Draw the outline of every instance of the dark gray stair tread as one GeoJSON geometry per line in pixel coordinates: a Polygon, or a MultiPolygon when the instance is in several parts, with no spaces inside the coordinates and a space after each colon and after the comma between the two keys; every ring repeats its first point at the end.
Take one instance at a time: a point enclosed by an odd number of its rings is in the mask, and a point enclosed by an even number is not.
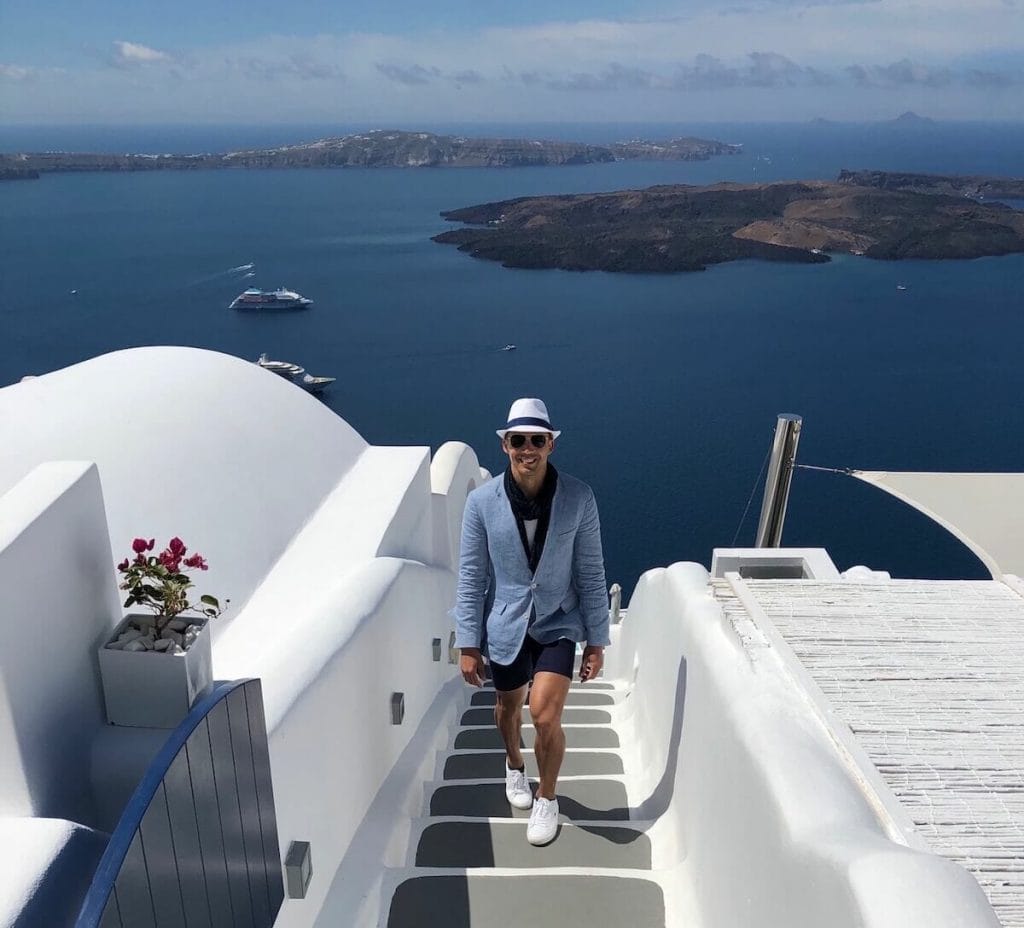
{"type": "MultiPolygon", "coordinates": [[[[450,755],[445,762],[443,780],[505,777],[505,751],[486,752],[450,755]]],[[[623,774],[624,770],[621,758],[616,753],[598,752],[566,752],[560,771],[560,776],[589,776],[623,774]]],[[[524,755],[528,775],[535,778],[538,774],[536,760],[532,752],[524,755]]]]}
{"type": "MultiPolygon", "coordinates": [[[[570,692],[582,690],[611,690],[615,689],[615,684],[598,680],[585,683],[575,681],[570,684],[570,692]]],[[[493,691],[493,684],[488,681],[484,685],[479,691],[493,691]]]]}
{"type": "Polygon", "coordinates": [[[637,869],[651,869],[651,846],[649,837],[641,831],[625,827],[584,825],[561,825],[555,841],[542,848],[533,847],[526,841],[526,829],[522,824],[475,822],[442,822],[428,826],[421,836],[417,847],[416,866],[457,868],[484,867],[532,868],[539,867],[587,867],[637,869]]]}
{"type": "MultiPolygon", "coordinates": [[[[583,779],[579,780],[561,780],[558,784],[557,795],[560,813],[572,821],[624,821],[629,819],[628,802],[624,785],[616,780],[583,779]]],[[[504,782],[480,784],[456,784],[441,786],[434,791],[430,800],[430,816],[451,816],[529,819],[529,810],[512,809],[505,796],[504,782]]]]}
{"type": "Polygon", "coordinates": [[[522,875],[513,879],[476,876],[453,876],[417,877],[401,883],[394,893],[388,919],[388,928],[508,928],[514,926],[580,925],[590,928],[665,928],[664,894],[655,882],[643,879],[595,875],[557,876],[522,875]]]}
{"type": "MultiPolygon", "coordinates": [[[[611,716],[608,710],[583,708],[568,708],[563,711],[562,720],[563,724],[606,724],[611,722],[611,716]]],[[[494,725],[494,714],[492,708],[469,708],[463,714],[460,721],[460,725],[494,725]]],[[[522,719],[526,722],[530,721],[529,709],[524,707],[522,719]]]]}
{"type": "MultiPolygon", "coordinates": [[[[566,706],[586,706],[613,705],[615,701],[613,696],[607,692],[587,692],[570,690],[566,702],[566,706]]],[[[479,691],[472,694],[471,705],[476,706],[494,706],[496,701],[496,692],[492,691],[479,691]]]]}
{"type": "MultiPolygon", "coordinates": [[[[585,728],[563,728],[568,748],[617,748],[621,745],[618,736],[614,729],[601,727],[585,728]]],[[[503,742],[500,734],[494,726],[487,728],[462,730],[457,734],[454,744],[455,749],[503,749],[503,742]]],[[[525,727],[521,730],[520,747],[533,748],[535,741],[535,730],[531,727],[525,727]]]]}

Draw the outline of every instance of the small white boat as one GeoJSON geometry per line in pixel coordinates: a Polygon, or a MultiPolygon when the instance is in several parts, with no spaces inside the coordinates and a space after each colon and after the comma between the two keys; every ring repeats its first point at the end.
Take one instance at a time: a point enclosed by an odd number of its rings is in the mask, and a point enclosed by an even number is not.
{"type": "Polygon", "coordinates": [[[906,285],[901,284],[897,284],[896,289],[899,291],[905,291],[908,289],[906,285]]]}
{"type": "Polygon", "coordinates": [[[505,351],[511,351],[516,350],[517,345],[511,344],[507,344],[500,350],[505,351]]]}

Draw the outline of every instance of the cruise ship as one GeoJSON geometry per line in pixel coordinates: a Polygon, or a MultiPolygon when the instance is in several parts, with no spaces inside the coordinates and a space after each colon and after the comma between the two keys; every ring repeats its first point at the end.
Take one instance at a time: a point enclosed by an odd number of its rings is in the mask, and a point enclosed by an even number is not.
{"type": "Polygon", "coordinates": [[[249,288],[232,301],[228,308],[243,310],[289,310],[304,309],[313,305],[313,301],[292,290],[281,288],[271,291],[267,291],[256,288],[249,288]]]}
{"type": "MultiPolygon", "coordinates": [[[[622,928],[1021,928],[1024,924],[1024,519],[1024,474],[849,473],[927,513],[973,549],[991,573],[985,581],[894,579],[883,571],[835,563],[826,548],[782,548],[781,525],[800,421],[780,415],[755,545],[710,550],[704,563],[652,564],[630,591],[609,590],[611,641],[601,679],[572,685],[567,699],[558,837],[543,849],[527,844],[525,815],[507,804],[492,686],[470,689],[459,675],[451,621],[465,498],[490,477],[469,445],[373,446],[339,414],[247,360],[189,347],[149,347],[114,352],[0,389],[0,421],[17,437],[0,457],[0,920],[2,928],[509,928],[622,928]],[[200,589],[231,601],[183,656],[109,651],[135,680],[116,688],[101,655],[125,619],[114,565],[139,533],[182,540],[209,560],[200,589]],[[145,394],[177,399],[126,430],[117,415],[126,383],[145,394]],[[182,673],[179,702],[159,695],[170,664],[182,673]],[[169,453],[167,435],[188,437],[169,453]]],[[[527,774],[536,777],[535,729],[527,712],[522,730],[527,774]]]]}

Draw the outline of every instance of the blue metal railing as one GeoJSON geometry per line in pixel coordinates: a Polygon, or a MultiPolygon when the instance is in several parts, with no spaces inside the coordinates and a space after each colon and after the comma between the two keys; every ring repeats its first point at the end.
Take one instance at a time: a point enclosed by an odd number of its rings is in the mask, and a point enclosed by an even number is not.
{"type": "Polygon", "coordinates": [[[214,683],[169,737],[134,792],[101,859],[76,922],[76,928],[271,928],[283,901],[284,891],[261,686],[259,679],[214,683]]]}

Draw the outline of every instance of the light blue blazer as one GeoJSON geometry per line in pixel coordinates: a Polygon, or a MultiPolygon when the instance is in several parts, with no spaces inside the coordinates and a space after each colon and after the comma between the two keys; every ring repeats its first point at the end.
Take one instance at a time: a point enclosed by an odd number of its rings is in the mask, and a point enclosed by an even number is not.
{"type": "Polygon", "coordinates": [[[609,613],[598,512],[590,486],[559,471],[547,534],[536,574],[532,574],[505,489],[502,473],[468,495],[463,518],[459,575],[455,609],[456,647],[481,647],[496,664],[511,664],[522,647],[532,609],[536,608],[536,617],[530,635],[543,645],[565,638],[594,645],[609,645],[609,613]]]}

